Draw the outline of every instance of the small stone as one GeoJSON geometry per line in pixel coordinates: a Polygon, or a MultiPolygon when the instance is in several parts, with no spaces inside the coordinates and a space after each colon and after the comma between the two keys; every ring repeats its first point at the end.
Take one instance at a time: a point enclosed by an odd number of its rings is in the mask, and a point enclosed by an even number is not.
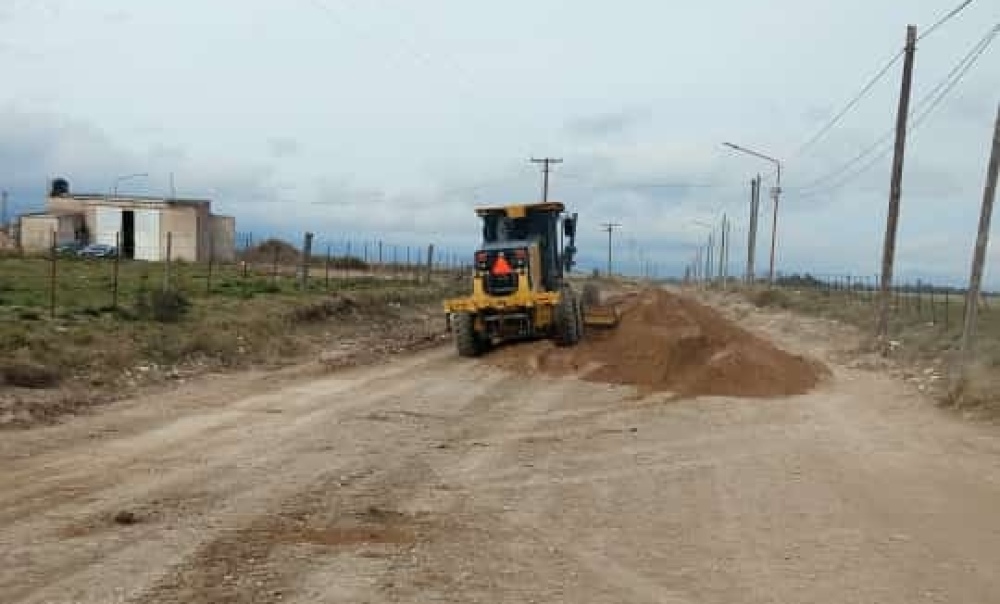
{"type": "Polygon", "coordinates": [[[138,522],[138,518],[133,512],[125,510],[121,510],[114,517],[114,522],[121,525],[130,525],[134,524],[138,522]]]}

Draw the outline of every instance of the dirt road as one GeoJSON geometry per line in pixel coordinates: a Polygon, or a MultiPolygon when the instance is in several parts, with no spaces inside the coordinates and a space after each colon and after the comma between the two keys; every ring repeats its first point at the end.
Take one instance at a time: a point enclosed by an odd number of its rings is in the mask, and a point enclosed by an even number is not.
{"type": "MultiPolygon", "coordinates": [[[[159,399],[127,401],[58,426],[2,434],[0,453],[0,602],[449,602],[698,603],[999,602],[1000,598],[1000,438],[995,428],[964,423],[937,411],[896,381],[833,364],[831,377],[807,395],[769,399],[710,397],[668,402],[666,393],[636,396],[631,389],[562,377],[518,376],[481,361],[459,360],[448,347],[398,359],[391,363],[305,379],[234,376],[193,383],[159,399]]],[[[780,322],[782,345],[822,355],[829,337],[790,329],[780,322]]]]}

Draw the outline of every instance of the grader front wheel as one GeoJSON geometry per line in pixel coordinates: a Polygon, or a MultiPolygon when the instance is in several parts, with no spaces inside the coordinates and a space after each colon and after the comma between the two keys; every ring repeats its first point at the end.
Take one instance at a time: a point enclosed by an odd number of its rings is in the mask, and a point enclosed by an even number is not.
{"type": "Polygon", "coordinates": [[[559,304],[556,308],[556,317],[555,326],[556,330],[555,339],[557,346],[574,346],[581,340],[582,316],[579,302],[571,290],[565,290],[560,298],[559,304]]]}

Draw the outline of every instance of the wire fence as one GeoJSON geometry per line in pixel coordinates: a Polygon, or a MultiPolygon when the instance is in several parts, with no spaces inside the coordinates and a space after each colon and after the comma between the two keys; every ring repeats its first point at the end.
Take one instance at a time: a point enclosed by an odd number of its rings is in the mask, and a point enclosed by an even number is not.
{"type": "MultiPolygon", "coordinates": [[[[301,246],[275,238],[256,238],[245,235],[235,250],[216,250],[207,239],[201,240],[196,236],[168,232],[158,246],[100,246],[82,247],[53,244],[48,250],[33,252],[18,251],[0,255],[0,311],[0,320],[17,320],[26,314],[55,316],[79,313],[95,313],[127,307],[144,294],[155,290],[180,292],[190,297],[227,296],[246,299],[257,295],[319,293],[370,287],[411,287],[449,279],[458,280],[472,269],[454,253],[436,251],[432,243],[424,247],[395,245],[377,241],[344,240],[340,246],[324,242],[317,245],[314,235],[304,236],[301,246]]],[[[120,233],[104,237],[120,243],[120,233]]]]}
{"type": "MultiPolygon", "coordinates": [[[[880,292],[879,276],[864,276],[844,274],[802,274],[798,275],[776,275],[772,288],[765,280],[750,284],[745,279],[729,278],[696,279],[689,277],[686,281],[689,286],[706,287],[715,289],[754,290],[762,304],[796,307],[811,307],[841,316],[852,316],[874,326],[880,292]],[[781,298],[767,292],[780,292],[781,298]]],[[[898,282],[890,288],[889,312],[895,323],[894,328],[916,324],[956,333],[961,330],[965,318],[967,290],[920,280],[898,282]]],[[[982,322],[1000,323],[1000,296],[994,293],[986,293],[979,296],[977,309],[982,322]]]]}

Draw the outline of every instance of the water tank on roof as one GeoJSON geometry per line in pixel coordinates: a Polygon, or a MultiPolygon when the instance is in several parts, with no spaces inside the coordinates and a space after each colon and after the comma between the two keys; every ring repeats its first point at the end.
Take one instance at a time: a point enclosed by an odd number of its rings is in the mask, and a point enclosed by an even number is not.
{"type": "Polygon", "coordinates": [[[67,180],[63,178],[56,178],[51,181],[50,197],[57,197],[69,195],[69,184],[67,180]]]}

